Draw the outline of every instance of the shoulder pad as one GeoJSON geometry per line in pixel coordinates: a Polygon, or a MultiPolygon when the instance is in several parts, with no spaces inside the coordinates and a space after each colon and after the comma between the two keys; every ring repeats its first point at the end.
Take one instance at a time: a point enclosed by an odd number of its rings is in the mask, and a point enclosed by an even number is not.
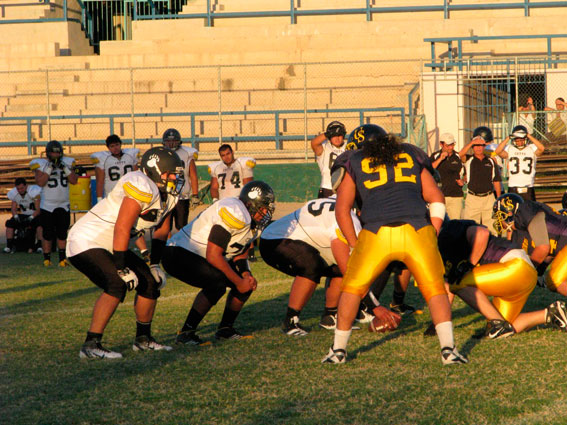
{"type": "Polygon", "coordinates": [[[10,201],[14,201],[15,198],[18,192],[16,187],[13,187],[12,189],[8,191],[7,196],[7,197],[10,201]]]}
{"type": "Polygon", "coordinates": [[[181,145],[181,146],[178,148],[183,150],[189,154],[189,157],[191,157],[195,160],[199,159],[198,158],[198,151],[195,149],[194,148],[181,145]]]}
{"type": "Polygon", "coordinates": [[[90,157],[92,163],[96,165],[101,164],[103,163],[106,158],[110,155],[110,151],[100,151],[102,152],[97,152],[92,154],[90,157]]]}
{"type": "Polygon", "coordinates": [[[62,160],[63,162],[70,167],[73,167],[75,164],[75,159],[70,157],[64,156],[63,155],[62,160]]]}
{"type": "Polygon", "coordinates": [[[221,161],[217,161],[217,162],[212,163],[208,165],[208,173],[213,177],[217,177],[213,174],[215,169],[218,166],[221,161]]]}
{"type": "Polygon", "coordinates": [[[139,148],[126,148],[122,150],[124,153],[129,155],[136,159],[138,159],[141,157],[139,148]]]}
{"type": "Polygon", "coordinates": [[[240,230],[250,225],[250,216],[242,203],[237,198],[226,198],[226,199],[219,201],[218,209],[218,213],[223,222],[230,228],[237,230],[240,230]]]}
{"type": "Polygon", "coordinates": [[[30,160],[29,166],[32,171],[38,170],[38,169],[43,167],[47,162],[47,160],[42,158],[38,158],[31,161],[30,160]]]}
{"type": "Polygon", "coordinates": [[[40,196],[41,194],[42,189],[40,186],[36,185],[28,185],[28,187],[27,191],[31,198],[32,197],[34,199],[40,196]]]}
{"type": "Polygon", "coordinates": [[[125,195],[138,201],[144,203],[150,203],[154,196],[154,192],[157,192],[157,188],[153,182],[148,177],[141,173],[137,172],[126,173],[121,180],[121,182],[125,195]]]}
{"type": "Polygon", "coordinates": [[[256,165],[256,160],[253,158],[248,157],[244,157],[242,158],[238,158],[242,166],[245,166],[249,168],[254,168],[256,165]]]}

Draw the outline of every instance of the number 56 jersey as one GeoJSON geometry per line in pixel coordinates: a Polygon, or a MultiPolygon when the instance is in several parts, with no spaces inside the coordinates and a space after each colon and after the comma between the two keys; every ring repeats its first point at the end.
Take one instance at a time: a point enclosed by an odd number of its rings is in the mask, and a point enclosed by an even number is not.
{"type": "MultiPolygon", "coordinates": [[[[62,169],[51,166],[52,170],[46,185],[42,187],[41,195],[40,208],[47,211],[52,212],[57,208],[63,208],[69,212],[69,185],[68,180],[62,169]]],[[[50,165],[50,161],[41,158],[39,159],[35,159],[30,162],[30,169],[35,172],[37,170],[44,172],[50,165]]],[[[74,167],[75,161],[72,157],[62,156],[61,161],[71,169],[74,167]]]]}
{"type": "Polygon", "coordinates": [[[226,235],[231,237],[227,244],[224,255],[229,260],[243,253],[248,247],[257,237],[257,232],[251,229],[251,224],[252,220],[250,215],[244,204],[237,198],[232,197],[219,200],[203,211],[194,219],[168,240],[167,246],[175,246],[183,248],[200,256],[206,259],[206,249],[213,226],[219,226],[227,232],[226,235]]]}
{"type": "MultiPolygon", "coordinates": [[[[346,244],[346,240],[339,228],[335,215],[336,198],[322,198],[307,202],[303,207],[271,223],[262,233],[261,239],[288,239],[301,241],[315,248],[329,266],[336,264],[334,257],[331,250],[331,242],[337,238],[343,240],[346,244]]],[[[361,224],[355,213],[351,211],[351,215],[357,236],[361,229],[361,224]]]]}

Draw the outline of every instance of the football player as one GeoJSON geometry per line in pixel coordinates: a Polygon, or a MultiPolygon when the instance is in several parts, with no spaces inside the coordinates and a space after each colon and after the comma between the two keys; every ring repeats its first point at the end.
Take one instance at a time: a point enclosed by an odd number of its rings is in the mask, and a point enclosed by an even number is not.
{"type": "Polygon", "coordinates": [[[218,150],[221,160],[209,165],[208,170],[211,177],[210,188],[210,192],[214,202],[229,197],[238,197],[243,186],[253,180],[253,170],[256,165],[256,161],[252,158],[235,158],[234,153],[231,146],[227,144],[222,144],[218,150]]]}
{"type": "Polygon", "coordinates": [[[340,121],[334,121],[328,124],[325,132],[318,135],[311,140],[311,147],[316,157],[317,163],[319,167],[321,175],[321,182],[318,194],[318,198],[329,198],[333,193],[331,179],[331,169],[336,158],[344,152],[346,148],[344,138],[346,134],[346,128],[340,121]]]}
{"type": "Polygon", "coordinates": [[[485,316],[488,321],[485,336],[491,339],[507,337],[546,322],[555,326],[563,321],[567,314],[564,303],[555,302],[545,309],[531,312],[520,313],[536,284],[537,273],[526,252],[515,242],[491,235],[487,228],[471,220],[447,220],[443,225],[438,239],[440,251],[445,264],[446,278],[451,292],[457,295],[473,308],[485,316]],[[494,297],[491,303],[487,296],[494,297]]]}
{"type": "Polygon", "coordinates": [[[531,261],[535,265],[539,275],[543,276],[549,263],[551,267],[545,278],[545,284],[552,291],[567,296],[567,217],[556,213],[547,205],[537,202],[523,199],[517,194],[508,193],[501,196],[495,201],[493,211],[494,227],[498,233],[517,232],[527,232],[531,240],[530,244],[522,244],[528,251],[531,261]]]}
{"type": "MultiPolygon", "coordinates": [[[[325,312],[319,326],[329,329],[335,327],[338,299],[343,274],[346,270],[346,265],[349,255],[349,247],[337,224],[335,216],[335,198],[323,198],[307,202],[303,207],[271,223],[262,233],[260,243],[260,252],[265,262],[274,268],[295,278],[291,288],[286,316],[281,330],[288,335],[303,336],[309,333],[299,323],[300,313],[313,294],[323,275],[331,279],[326,292],[325,312]]],[[[360,231],[361,225],[353,210],[351,213],[356,233],[360,231]]]]}
{"type": "Polygon", "coordinates": [[[252,181],[244,186],[238,198],[232,197],[226,198],[214,203],[168,240],[162,261],[165,270],[171,275],[192,286],[201,288],[176,339],[178,344],[201,345],[206,344],[196,333],[197,327],[208,312],[226,292],[226,288],[230,288],[222,318],[215,336],[218,340],[239,339],[244,336],[233,328],[234,323],[245,303],[257,286],[257,280],[252,276],[247,260],[249,247],[263,227],[270,221],[275,208],[274,201],[274,194],[270,186],[261,181],[252,181]]]}
{"type": "MultiPolygon", "coordinates": [[[[95,166],[96,188],[97,202],[100,202],[104,196],[108,195],[122,176],[129,172],[138,170],[138,161],[140,154],[140,150],[136,148],[130,148],[122,149],[122,142],[119,136],[113,134],[107,137],[106,141],[107,151],[98,152],[91,155],[91,160],[95,166]]],[[[143,235],[136,240],[136,245],[144,259],[149,263],[149,252],[146,243],[143,235]]]]}
{"type": "MultiPolygon", "coordinates": [[[[11,211],[12,217],[5,222],[7,245],[4,249],[4,253],[11,253],[15,252],[14,241],[15,230],[24,227],[30,227],[32,230],[32,236],[37,232],[38,241],[42,239],[39,230],[39,223],[41,188],[36,185],[32,185],[28,186],[25,178],[20,177],[15,179],[15,187],[10,190],[7,194],[7,198],[11,201],[11,211]]],[[[33,240],[29,240],[28,252],[33,252],[33,240]]]]}
{"type": "Polygon", "coordinates": [[[170,216],[184,183],[183,164],[179,157],[169,149],[160,146],[148,150],[141,159],[141,170],[127,173],[119,180],[108,196],[98,203],[71,228],[67,250],[71,264],[104,291],[95,303],[91,322],[86,339],[79,353],[81,358],[98,358],[113,359],[122,357],[121,353],[106,349],[101,343],[104,330],[117,307],[124,299],[127,292],[134,289],[137,293],[134,304],[136,319],[136,337],[133,346],[134,351],[159,350],[172,350],[167,346],[157,343],[151,335],[151,323],[160,291],[166,285],[166,277],[159,265],[170,227],[170,216]],[[149,267],[143,260],[128,249],[129,239],[154,228],[152,244],[151,263],[149,267]]]}
{"type": "Polygon", "coordinates": [[[339,227],[353,251],[349,259],[341,290],[334,343],[322,361],[326,363],[344,363],[346,359],[346,350],[352,327],[361,299],[365,295],[373,281],[394,261],[402,261],[414,276],[421,293],[428,304],[441,346],[441,356],[443,364],[461,364],[469,361],[457,351],[454,343],[450,304],[444,285],[443,263],[437,247],[436,231],[440,230],[445,214],[444,198],[430,171],[431,164],[425,152],[414,146],[399,142],[393,134],[388,134],[379,126],[368,124],[354,129],[354,137],[362,142],[362,149],[355,151],[346,162],[346,171],[337,191],[336,216],[339,227]],[[357,195],[361,201],[361,221],[364,227],[357,237],[350,212],[357,195]],[[429,217],[426,209],[429,202],[429,217]]]}
{"type": "Polygon", "coordinates": [[[198,176],[195,162],[198,157],[198,151],[191,147],[183,146],[181,136],[178,130],[171,128],[165,131],[162,138],[164,146],[174,151],[180,158],[184,165],[184,174],[186,182],[177,204],[173,213],[173,220],[178,231],[188,223],[189,210],[199,205],[200,201],[198,194],[198,176]]]}
{"type": "Polygon", "coordinates": [[[46,146],[46,159],[35,159],[30,162],[30,168],[34,172],[36,184],[42,187],[40,206],[40,221],[42,229],[42,244],[44,259],[44,266],[51,266],[52,241],[56,238],[59,257],[59,266],[64,268],[68,265],[65,252],[67,234],[70,224],[70,213],[69,184],[77,184],[78,177],[74,170],[75,159],[63,155],[63,147],[58,141],[52,140],[46,146]]]}
{"type": "Polygon", "coordinates": [[[544,145],[537,139],[528,133],[526,127],[522,125],[518,125],[513,128],[512,133],[501,142],[495,150],[494,153],[504,159],[508,159],[508,192],[518,194],[524,199],[534,201],[536,200],[534,187],[537,157],[541,155],[545,149],[544,145]],[[507,143],[511,140],[511,144],[507,143]]]}

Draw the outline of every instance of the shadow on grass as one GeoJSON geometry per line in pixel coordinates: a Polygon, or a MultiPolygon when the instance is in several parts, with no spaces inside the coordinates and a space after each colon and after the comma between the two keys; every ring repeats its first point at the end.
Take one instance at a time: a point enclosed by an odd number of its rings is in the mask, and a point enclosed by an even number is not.
{"type": "Polygon", "coordinates": [[[12,287],[0,289],[0,295],[26,291],[35,289],[54,285],[58,285],[62,283],[67,283],[68,281],[53,281],[37,282],[32,284],[28,284],[12,287]]]}
{"type": "Polygon", "coordinates": [[[100,292],[99,288],[93,285],[92,287],[85,288],[41,298],[29,300],[8,306],[1,310],[0,311],[0,315],[4,316],[8,315],[28,312],[30,309],[33,310],[41,306],[42,311],[51,303],[56,303],[80,297],[91,293],[100,292]]]}

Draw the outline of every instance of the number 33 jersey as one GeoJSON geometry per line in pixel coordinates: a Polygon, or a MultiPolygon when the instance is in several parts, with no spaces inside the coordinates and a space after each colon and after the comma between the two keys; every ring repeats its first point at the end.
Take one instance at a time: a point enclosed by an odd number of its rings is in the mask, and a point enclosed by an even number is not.
{"type": "MultiPolygon", "coordinates": [[[[306,243],[316,249],[329,266],[337,264],[331,250],[331,242],[336,239],[341,239],[344,243],[348,243],[340,230],[335,217],[335,211],[336,199],[332,198],[322,198],[307,202],[304,206],[294,212],[283,217],[270,224],[262,233],[261,239],[288,239],[301,241],[306,243]]],[[[361,229],[361,224],[354,212],[350,212],[357,236],[361,229]]]]}
{"type": "Polygon", "coordinates": [[[426,204],[422,196],[421,172],[424,168],[431,169],[431,163],[425,152],[414,146],[402,142],[402,152],[399,154],[395,165],[383,165],[372,167],[370,158],[366,158],[361,150],[353,152],[346,165],[346,170],[355,182],[357,191],[362,203],[361,220],[367,230],[376,233],[381,226],[406,223],[412,225],[417,231],[429,223],[428,214],[426,204]]]}
{"type": "Polygon", "coordinates": [[[211,176],[212,177],[217,179],[219,187],[219,199],[223,199],[229,197],[238,197],[243,186],[242,181],[247,178],[253,177],[253,169],[257,162],[252,158],[243,158],[236,158],[232,164],[227,165],[222,161],[218,161],[209,165],[208,171],[211,176]]]}
{"type": "Polygon", "coordinates": [[[257,232],[251,229],[251,217],[248,211],[242,202],[237,198],[232,197],[217,201],[201,213],[172,237],[167,241],[167,246],[172,246],[181,247],[206,259],[206,249],[213,226],[218,225],[228,232],[230,239],[226,247],[224,255],[229,260],[243,253],[250,243],[252,243],[257,236],[257,232]]]}
{"type": "MultiPolygon", "coordinates": [[[[46,185],[42,187],[40,206],[41,209],[51,212],[58,208],[63,208],[69,212],[69,183],[61,168],[53,167],[46,185]]],[[[50,161],[43,159],[35,159],[30,162],[30,169],[35,172],[37,170],[45,172],[46,167],[50,166],[50,161]]],[[[74,167],[75,160],[71,157],[63,156],[60,160],[71,169],[74,167]]]]}
{"type": "Polygon", "coordinates": [[[106,198],[99,202],[73,225],[68,235],[67,250],[67,255],[72,256],[93,248],[102,248],[112,252],[113,248],[114,229],[124,198],[131,198],[140,205],[141,211],[130,232],[132,238],[137,237],[145,231],[159,226],[165,217],[175,206],[178,200],[177,196],[168,195],[164,202],[155,183],[141,171],[136,171],[125,174],[117,183],[115,187],[106,198]]]}
{"type": "Polygon", "coordinates": [[[110,193],[120,178],[129,172],[134,171],[137,165],[140,150],[136,148],[128,148],[122,150],[122,154],[119,158],[112,155],[107,151],[98,152],[91,155],[91,159],[96,167],[104,171],[104,192],[106,197],[110,193]]]}

